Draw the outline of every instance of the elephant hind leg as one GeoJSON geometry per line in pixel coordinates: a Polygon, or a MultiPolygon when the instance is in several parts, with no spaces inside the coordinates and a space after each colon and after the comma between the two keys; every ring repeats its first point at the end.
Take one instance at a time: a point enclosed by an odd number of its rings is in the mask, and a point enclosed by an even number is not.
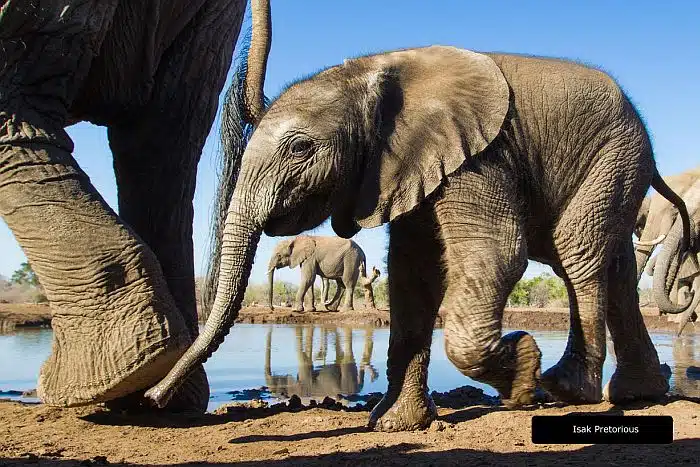
{"type": "Polygon", "coordinates": [[[434,220],[424,208],[391,223],[390,230],[390,242],[388,254],[388,270],[392,280],[390,284],[390,332],[387,367],[388,391],[370,415],[369,426],[378,431],[399,431],[424,429],[437,417],[437,410],[428,393],[427,379],[432,331],[442,295],[443,274],[440,265],[441,248],[435,234],[434,220]]]}
{"type": "Polygon", "coordinates": [[[609,281],[607,322],[614,345],[617,363],[616,370],[604,391],[605,398],[613,402],[618,402],[630,399],[657,399],[665,394],[669,388],[668,380],[662,373],[658,356],[647,331],[639,307],[634,271],[632,240],[625,240],[619,246],[613,261],[608,270],[609,281]]]}

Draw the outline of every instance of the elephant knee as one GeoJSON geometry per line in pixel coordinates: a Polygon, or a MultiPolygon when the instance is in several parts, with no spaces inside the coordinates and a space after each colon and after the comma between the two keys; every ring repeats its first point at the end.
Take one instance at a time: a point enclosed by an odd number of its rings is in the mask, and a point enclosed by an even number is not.
{"type": "MultiPolygon", "coordinates": [[[[447,357],[454,366],[464,375],[471,378],[476,378],[488,371],[489,365],[494,353],[492,350],[497,345],[476,345],[472,342],[454,342],[454,339],[447,339],[445,348],[447,357]]],[[[497,340],[493,344],[498,344],[497,340]]]]}

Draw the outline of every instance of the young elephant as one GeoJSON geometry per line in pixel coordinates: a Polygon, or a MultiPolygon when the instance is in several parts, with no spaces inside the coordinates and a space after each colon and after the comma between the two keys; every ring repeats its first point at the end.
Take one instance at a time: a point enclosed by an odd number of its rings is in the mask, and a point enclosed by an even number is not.
{"type": "Polygon", "coordinates": [[[370,427],[389,431],[425,428],[436,416],[436,408],[428,394],[427,373],[434,320],[441,304],[448,310],[444,325],[446,354],[464,375],[494,386],[507,406],[531,403],[540,375],[540,351],[531,335],[520,331],[501,336],[502,314],[509,292],[525,271],[528,258],[551,265],[566,284],[570,298],[571,328],[567,348],[560,361],[541,376],[543,386],[558,399],[576,404],[601,401],[606,317],[619,363],[606,393],[611,400],[661,397],[669,388],[639,311],[632,240],[635,216],[650,184],[676,204],[687,221],[683,202],[665,185],[655,169],[649,138],[636,111],[616,83],[603,72],[561,60],[475,52],[451,47],[432,46],[352,59],[292,85],[270,105],[247,144],[225,223],[219,281],[213,309],[204,331],[164,380],[145,394],[152,402],[162,405],[193,365],[205,360],[217,347],[237,316],[260,235],[292,235],[318,226],[331,215],[334,232],[347,239],[362,229],[390,223],[388,262],[391,327],[388,356],[388,392],[370,415],[370,427]]]}
{"type": "Polygon", "coordinates": [[[294,311],[304,311],[304,298],[308,290],[311,289],[312,306],[311,311],[315,311],[315,300],[313,286],[316,275],[320,275],[324,283],[324,301],[327,297],[328,287],[328,279],[335,279],[338,286],[335,296],[331,301],[323,302],[326,307],[332,306],[340,297],[344,289],[348,290],[342,310],[353,310],[353,292],[361,272],[357,269],[365,270],[365,254],[358,244],[351,240],[332,236],[314,236],[302,235],[292,239],[280,241],[276,246],[270,258],[268,267],[269,289],[269,306],[272,310],[274,273],[275,269],[286,267],[294,268],[300,265],[301,271],[301,280],[294,307],[294,311]]]}

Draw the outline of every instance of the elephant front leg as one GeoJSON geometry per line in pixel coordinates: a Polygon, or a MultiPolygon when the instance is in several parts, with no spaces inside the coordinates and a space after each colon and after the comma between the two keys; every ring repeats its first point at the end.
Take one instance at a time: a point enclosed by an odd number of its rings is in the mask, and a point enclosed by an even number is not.
{"type": "Polygon", "coordinates": [[[116,2],[80,2],[33,2],[5,2],[0,19],[4,65],[0,71],[0,212],[25,252],[51,303],[54,349],[41,369],[37,389],[41,400],[50,405],[81,405],[113,400],[145,389],[164,376],[191,342],[191,337],[164,280],[160,266],[154,254],[115,213],[98,193],[72,156],[73,144],[64,130],[70,105],[82,86],[105,31],[100,29],[110,23],[116,2]]]}
{"type": "Polygon", "coordinates": [[[390,283],[390,333],[387,368],[388,391],[370,415],[369,426],[378,431],[393,431],[416,430],[426,428],[437,416],[437,409],[429,395],[427,382],[432,332],[442,294],[442,276],[440,266],[440,246],[431,227],[431,217],[423,212],[417,212],[391,223],[388,262],[389,275],[392,279],[390,283]],[[419,220],[427,217],[428,224],[422,225],[419,220]],[[412,218],[419,221],[412,224],[412,218]]]}
{"type": "MultiPolygon", "coordinates": [[[[301,281],[296,296],[293,311],[298,312],[304,312],[304,299],[309,288],[313,288],[313,283],[315,276],[315,271],[313,270],[313,266],[309,261],[305,261],[301,267],[301,281]]],[[[311,311],[316,311],[312,303],[312,307],[311,311]]]]}
{"type": "MultiPolygon", "coordinates": [[[[446,234],[446,261],[449,286],[442,306],[447,310],[444,325],[446,355],[461,373],[473,379],[490,385],[497,390],[504,405],[510,408],[532,403],[540,376],[540,363],[541,353],[533,337],[524,331],[518,331],[502,336],[502,316],[508,295],[525,270],[527,261],[517,228],[512,225],[503,230],[493,229],[489,235],[479,235],[471,238],[465,231],[457,236],[456,231],[446,234]]],[[[448,232],[455,227],[446,227],[448,232]]]]}

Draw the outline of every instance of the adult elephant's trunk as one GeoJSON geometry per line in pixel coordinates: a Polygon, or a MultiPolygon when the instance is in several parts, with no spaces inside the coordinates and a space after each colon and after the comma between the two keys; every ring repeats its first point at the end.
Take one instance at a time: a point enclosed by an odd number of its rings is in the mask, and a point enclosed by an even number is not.
{"type": "Polygon", "coordinates": [[[691,294],[694,290],[694,295],[690,305],[680,316],[678,329],[677,336],[681,335],[685,327],[690,320],[693,313],[694,312],[700,311],[700,274],[694,280],[691,290],[691,294]]]}
{"type": "Polygon", "coordinates": [[[162,381],[144,395],[159,407],[164,407],[176,389],[195,368],[207,360],[223,341],[233,324],[238,314],[247,284],[255,254],[255,252],[263,229],[240,213],[240,204],[235,197],[226,219],[223,234],[218,285],[212,309],[203,331],[162,381]]]}
{"type": "Polygon", "coordinates": [[[274,310],[273,299],[273,294],[274,274],[275,268],[271,267],[268,272],[269,289],[268,290],[268,303],[270,310],[274,310]]]}
{"type": "Polygon", "coordinates": [[[653,280],[653,290],[656,303],[662,313],[678,314],[686,310],[692,301],[692,294],[690,301],[683,306],[679,306],[670,300],[669,293],[675,280],[679,270],[683,253],[681,246],[683,235],[683,227],[681,218],[679,215],[667,236],[664,245],[655,264],[653,280]]]}
{"type": "Polygon", "coordinates": [[[245,88],[246,120],[255,126],[261,117],[265,108],[264,86],[265,72],[271,44],[271,20],[269,0],[251,0],[252,22],[252,32],[246,65],[248,77],[245,88]]]}

